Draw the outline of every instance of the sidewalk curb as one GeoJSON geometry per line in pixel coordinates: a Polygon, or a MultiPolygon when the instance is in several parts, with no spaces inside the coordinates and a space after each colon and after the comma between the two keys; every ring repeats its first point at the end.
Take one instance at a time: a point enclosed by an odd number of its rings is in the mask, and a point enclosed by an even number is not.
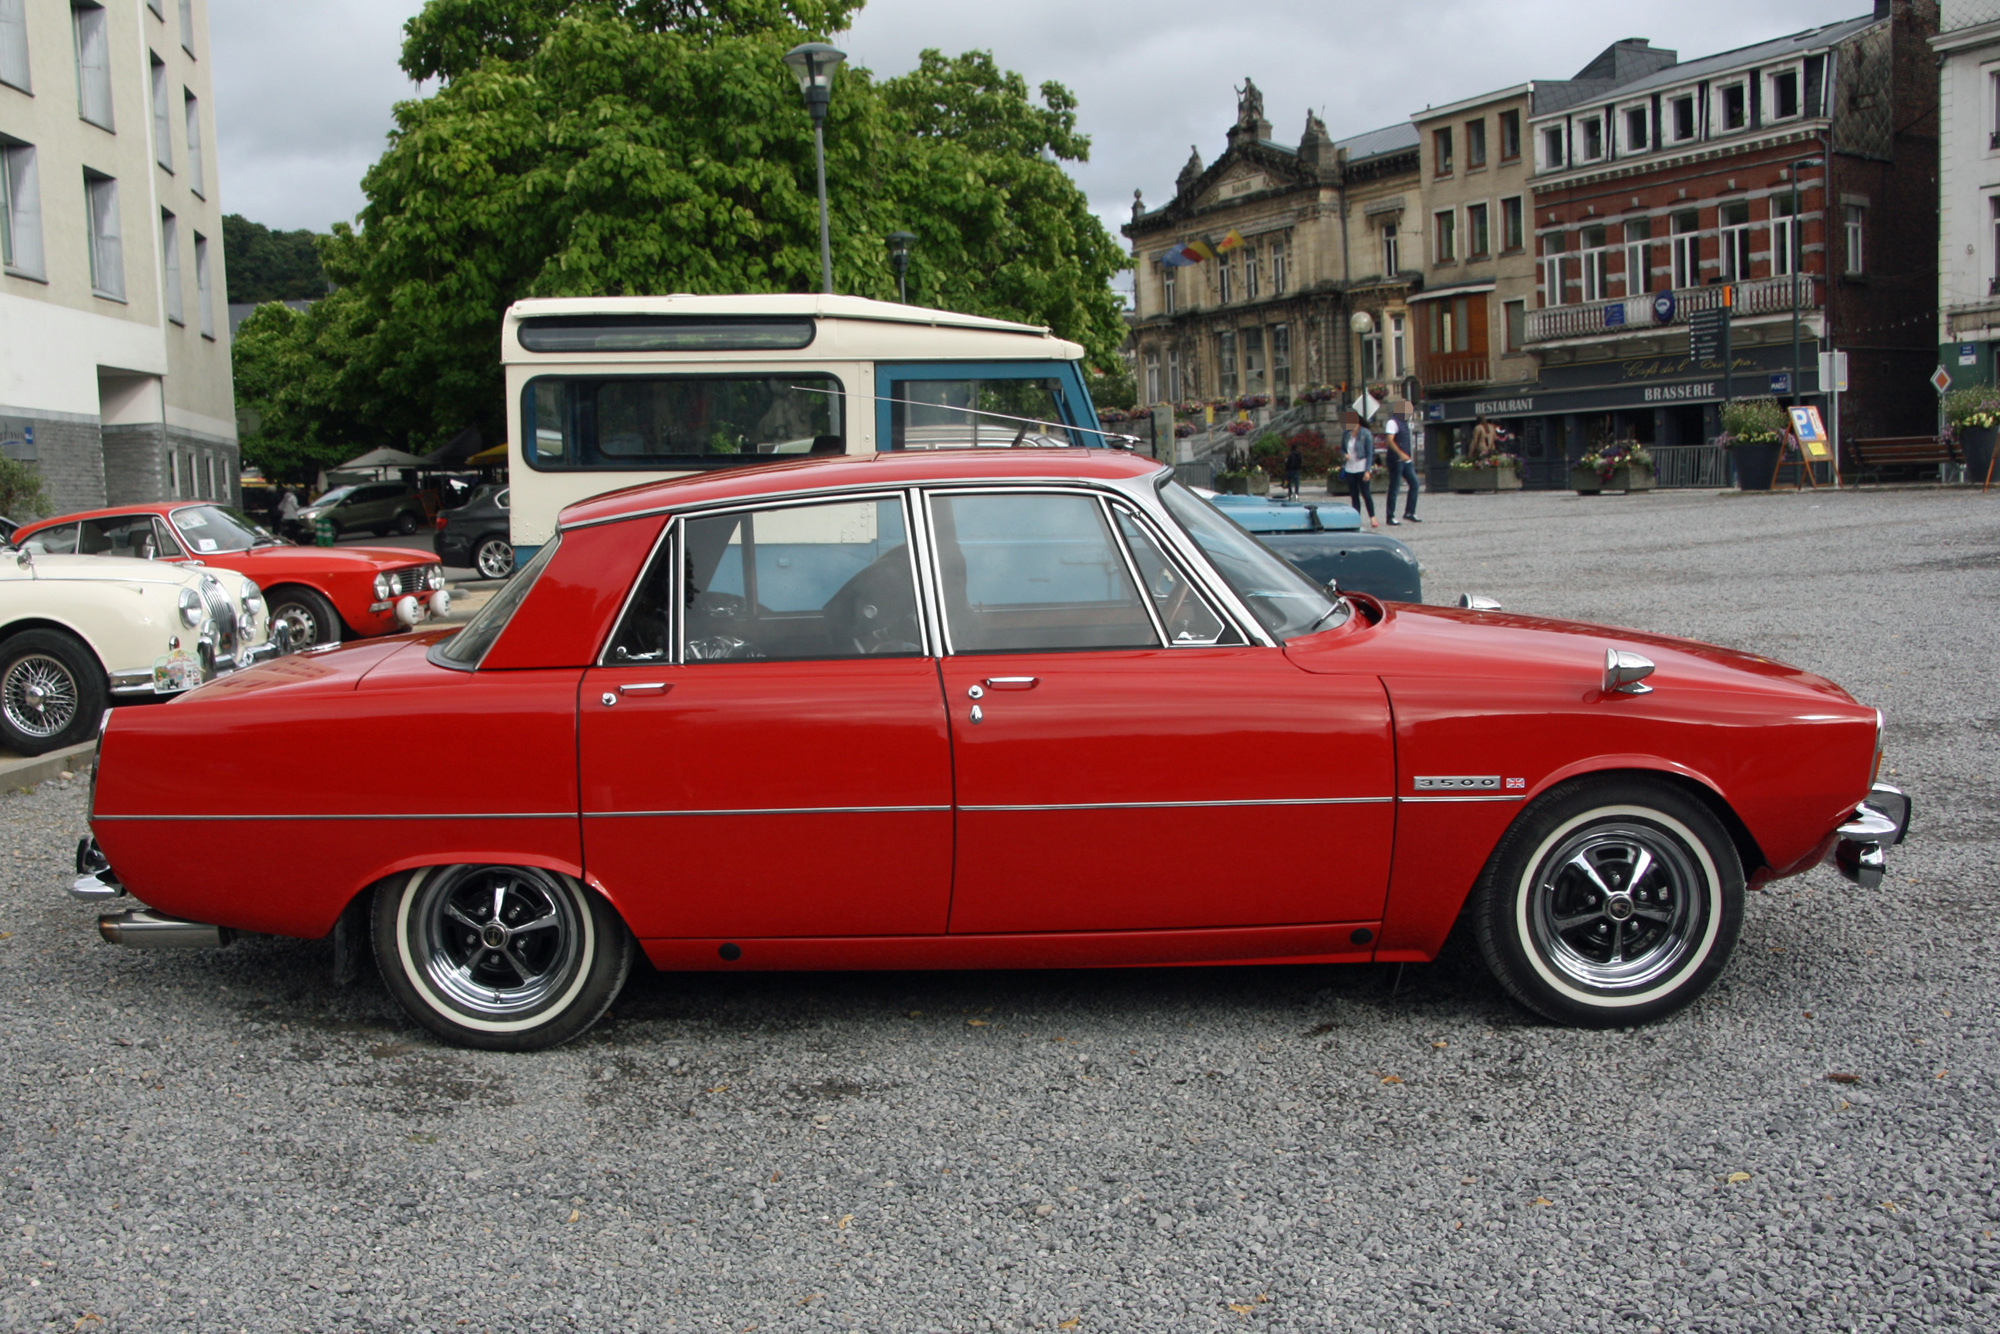
{"type": "Polygon", "coordinates": [[[67,771],[79,775],[85,774],[94,757],[96,742],[91,741],[33,757],[17,757],[0,760],[0,791],[32,788],[67,771]]]}

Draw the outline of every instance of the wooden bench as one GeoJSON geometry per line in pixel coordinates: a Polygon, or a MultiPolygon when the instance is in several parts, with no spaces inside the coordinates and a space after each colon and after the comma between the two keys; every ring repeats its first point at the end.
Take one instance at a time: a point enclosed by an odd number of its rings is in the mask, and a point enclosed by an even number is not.
{"type": "Polygon", "coordinates": [[[1954,442],[1929,436],[1850,439],[1843,444],[1847,475],[1859,482],[1861,473],[1879,475],[1882,470],[1893,467],[1958,464],[1963,462],[1963,457],[1954,442]]]}

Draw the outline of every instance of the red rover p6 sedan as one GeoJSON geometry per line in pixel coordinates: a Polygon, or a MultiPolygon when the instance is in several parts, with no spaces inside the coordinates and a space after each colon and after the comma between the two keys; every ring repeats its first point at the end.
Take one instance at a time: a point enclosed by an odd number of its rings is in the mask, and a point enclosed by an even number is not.
{"type": "Polygon", "coordinates": [[[115,713],[104,734],[76,894],[134,896],[148,907],[105,916],[101,933],[120,944],[220,944],[238,930],[336,940],[337,961],[370,944],[388,986],[416,1019],[450,1041],[491,1048],[541,1048],[580,1034],[613,1002],[637,953],[661,969],[918,968],[1429,960],[1462,914],[1503,986],[1529,1008],[1566,1023],[1629,1024],[1668,1013],[1704,991],[1731,953],[1748,883],[1798,874],[1834,856],[1853,880],[1873,885],[1909,817],[1902,794],[1877,786],[1882,718],[1824,678],[1698,642],[1517,615],[1386,603],[1316,587],[1150,461],[1102,449],[1007,449],[823,459],[711,473],[619,491],[565,509],[556,534],[465,628],[308,651],[203,686],[169,707],[115,713]],[[427,788],[421,801],[386,800],[373,757],[339,739],[410,727],[453,736],[492,782],[427,788]],[[256,859],[191,856],[189,849],[237,846],[249,826],[271,843],[314,849],[276,882],[256,859]],[[1253,861],[1203,817],[1280,819],[1293,836],[1253,861]],[[264,760],[272,735],[323,759],[276,772],[264,760]]]}

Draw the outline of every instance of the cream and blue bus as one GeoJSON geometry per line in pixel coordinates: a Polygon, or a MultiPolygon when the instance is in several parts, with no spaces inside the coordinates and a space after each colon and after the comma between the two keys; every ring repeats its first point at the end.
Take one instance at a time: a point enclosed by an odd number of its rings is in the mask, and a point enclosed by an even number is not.
{"type": "Polygon", "coordinates": [[[1022,444],[1098,445],[1105,441],[1081,371],[1082,346],[1030,325],[843,296],[761,295],[538,299],[516,302],[504,318],[503,359],[510,416],[511,533],[520,562],[549,539],[563,506],[609,490],[679,474],[762,464],[819,453],[1022,444]]]}

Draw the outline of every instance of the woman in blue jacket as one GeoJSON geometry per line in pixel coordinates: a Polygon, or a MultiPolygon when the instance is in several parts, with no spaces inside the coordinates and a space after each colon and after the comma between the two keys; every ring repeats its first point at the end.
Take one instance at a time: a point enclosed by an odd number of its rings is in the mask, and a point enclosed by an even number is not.
{"type": "Polygon", "coordinates": [[[1351,502],[1358,514],[1365,509],[1371,528],[1379,528],[1372,500],[1371,475],[1376,453],[1373,434],[1362,424],[1358,412],[1350,410],[1344,413],[1343,456],[1342,475],[1346,483],[1351,502]]]}

